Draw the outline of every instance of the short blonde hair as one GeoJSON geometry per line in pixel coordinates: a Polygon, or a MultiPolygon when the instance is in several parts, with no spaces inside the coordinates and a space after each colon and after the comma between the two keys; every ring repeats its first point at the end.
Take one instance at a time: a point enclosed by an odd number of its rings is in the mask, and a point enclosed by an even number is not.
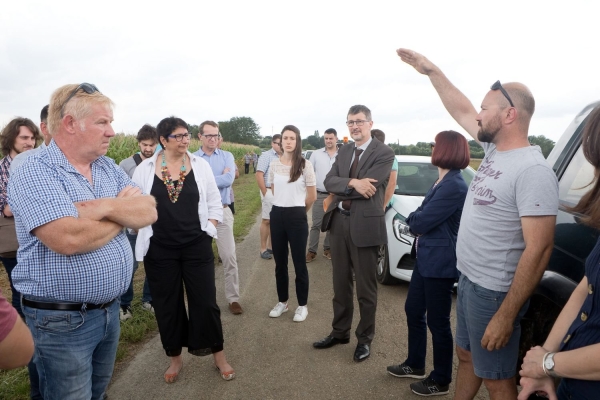
{"type": "Polygon", "coordinates": [[[78,89],[80,84],[67,84],[55,90],[50,99],[48,114],[48,129],[51,135],[58,133],[61,121],[64,115],[70,115],[75,119],[80,121],[88,116],[91,112],[92,105],[97,104],[102,104],[111,109],[115,106],[112,100],[98,91],[91,94],[86,93],[84,90],[78,89]],[[74,90],[77,90],[76,94],[65,103],[74,90]]]}

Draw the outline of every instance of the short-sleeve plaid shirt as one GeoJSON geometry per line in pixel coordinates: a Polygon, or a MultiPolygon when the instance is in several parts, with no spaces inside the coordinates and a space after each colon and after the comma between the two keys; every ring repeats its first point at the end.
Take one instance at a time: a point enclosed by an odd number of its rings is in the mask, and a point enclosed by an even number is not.
{"type": "Polygon", "coordinates": [[[272,149],[262,153],[258,161],[257,165],[256,170],[264,173],[264,176],[263,176],[266,187],[268,188],[272,185],[269,180],[269,171],[270,165],[272,161],[279,158],[279,155],[275,152],[276,151],[272,149]]]}
{"type": "Polygon", "coordinates": [[[79,217],[74,203],[82,201],[109,197],[113,198],[127,185],[136,186],[121,168],[116,165],[112,159],[102,156],[91,164],[93,185],[70,164],[58,146],[53,141],[47,148],[28,158],[22,166],[15,171],[8,184],[8,202],[15,216],[16,230],[20,247],[17,255],[18,263],[12,273],[14,287],[24,295],[38,296],[50,299],[98,304],[111,301],[125,292],[131,280],[133,257],[131,247],[123,231],[102,248],[82,254],[67,256],[53,252],[31,233],[35,228],[64,217],[79,217]]]}

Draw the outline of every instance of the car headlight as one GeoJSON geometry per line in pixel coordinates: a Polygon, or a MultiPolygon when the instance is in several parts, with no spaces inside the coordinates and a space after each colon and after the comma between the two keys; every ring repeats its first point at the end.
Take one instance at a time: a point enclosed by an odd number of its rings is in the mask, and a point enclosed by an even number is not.
{"type": "Polygon", "coordinates": [[[397,213],[393,219],[392,226],[393,224],[393,232],[397,240],[407,243],[407,237],[414,238],[414,235],[410,231],[410,227],[406,224],[405,217],[398,213],[397,213]]]}

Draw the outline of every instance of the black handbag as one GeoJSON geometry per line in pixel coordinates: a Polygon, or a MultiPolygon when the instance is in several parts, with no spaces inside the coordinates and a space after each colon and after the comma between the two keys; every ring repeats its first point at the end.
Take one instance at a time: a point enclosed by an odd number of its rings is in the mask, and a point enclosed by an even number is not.
{"type": "Polygon", "coordinates": [[[15,222],[14,217],[5,217],[0,219],[0,256],[7,258],[12,258],[16,257],[16,253],[19,246],[16,235],[15,222]]]}

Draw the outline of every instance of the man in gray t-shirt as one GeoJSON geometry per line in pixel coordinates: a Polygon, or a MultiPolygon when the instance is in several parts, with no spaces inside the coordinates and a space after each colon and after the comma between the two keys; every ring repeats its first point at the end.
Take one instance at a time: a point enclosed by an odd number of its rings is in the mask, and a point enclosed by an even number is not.
{"type": "MultiPolygon", "coordinates": [[[[527,308],[527,302],[542,276],[552,252],[555,223],[558,209],[558,185],[556,177],[537,146],[531,146],[528,141],[528,129],[535,107],[534,97],[526,86],[519,83],[494,83],[481,104],[481,112],[477,112],[471,103],[448,79],[437,66],[420,54],[406,49],[398,49],[397,53],[403,61],[414,67],[419,73],[427,75],[449,113],[485,149],[485,156],[469,188],[463,211],[456,250],[458,268],[462,274],[458,286],[456,347],[459,364],[456,382],[455,399],[473,399],[483,381],[492,399],[517,399],[515,378],[520,336],[520,320],[527,308]]],[[[427,395],[430,388],[435,387],[435,392],[448,391],[448,386],[441,387],[428,378],[418,387],[410,387],[417,393],[427,395]]]]}

